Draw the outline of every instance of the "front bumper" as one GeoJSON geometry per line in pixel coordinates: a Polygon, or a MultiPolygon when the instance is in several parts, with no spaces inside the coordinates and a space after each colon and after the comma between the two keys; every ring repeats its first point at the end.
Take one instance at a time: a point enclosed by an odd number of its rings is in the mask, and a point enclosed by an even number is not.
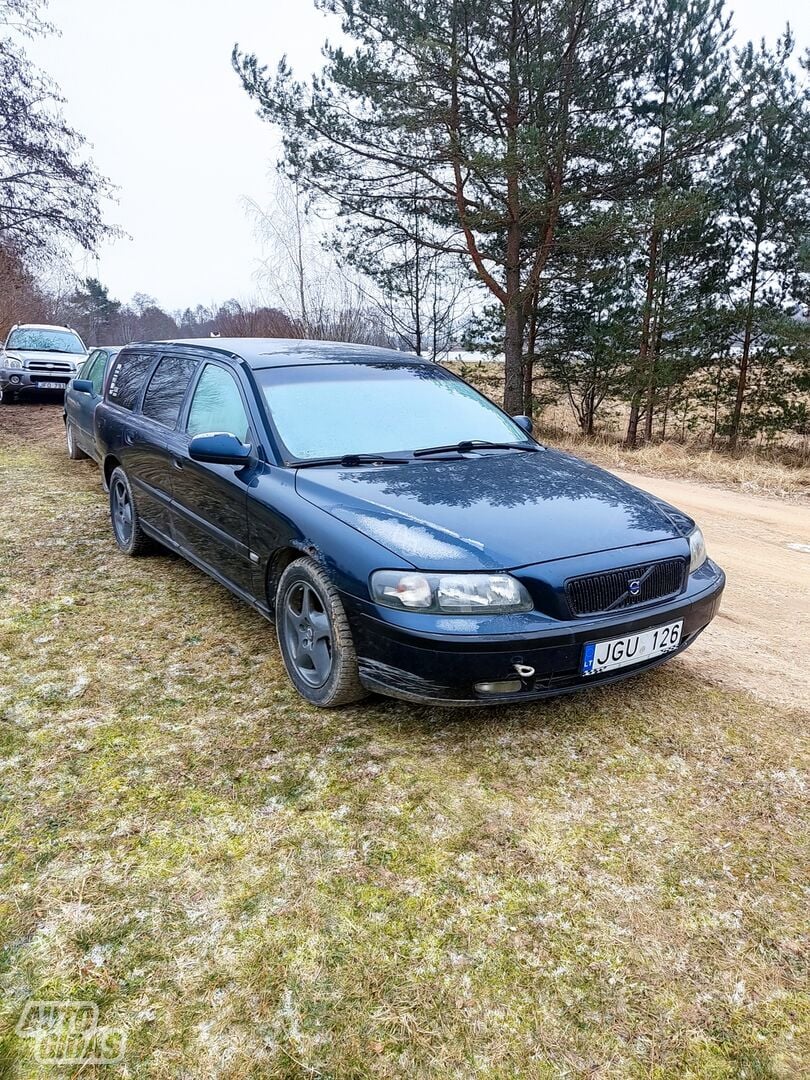
{"type": "Polygon", "coordinates": [[[0,368],[0,389],[5,394],[42,393],[53,393],[65,390],[70,382],[77,375],[62,371],[49,372],[40,370],[32,371],[25,369],[12,369],[0,368]],[[42,385],[47,383],[58,384],[58,387],[42,385]]]}
{"type": "Polygon", "coordinates": [[[723,571],[709,560],[697,581],[684,593],[665,602],[597,617],[563,622],[533,634],[480,635],[422,633],[381,620],[379,607],[345,598],[354,633],[361,682],[369,690],[408,701],[453,706],[479,706],[541,699],[622,680],[661,664],[689,646],[717,614],[725,582],[723,571]],[[579,671],[584,644],[633,633],[683,619],[682,639],[678,648],[654,659],[599,675],[582,676],[579,671]],[[516,679],[515,664],[535,669],[533,676],[521,679],[521,689],[513,693],[479,693],[475,684],[516,679]]]}

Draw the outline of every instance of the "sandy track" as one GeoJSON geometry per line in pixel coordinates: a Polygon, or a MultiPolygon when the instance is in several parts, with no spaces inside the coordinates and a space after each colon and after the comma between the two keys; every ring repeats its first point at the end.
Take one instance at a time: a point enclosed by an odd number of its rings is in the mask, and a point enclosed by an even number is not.
{"type": "Polygon", "coordinates": [[[761,699],[789,705],[810,705],[810,671],[806,666],[810,643],[810,553],[791,549],[790,544],[810,545],[810,508],[685,481],[618,472],[619,476],[685,510],[702,526],[710,555],[726,570],[728,582],[719,616],[682,660],[710,679],[728,687],[745,689],[761,699]]]}

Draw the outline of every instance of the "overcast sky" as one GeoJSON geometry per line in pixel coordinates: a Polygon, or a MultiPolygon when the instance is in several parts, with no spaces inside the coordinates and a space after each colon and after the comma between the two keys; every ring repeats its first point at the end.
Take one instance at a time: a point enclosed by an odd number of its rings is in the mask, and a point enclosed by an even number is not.
{"type": "MultiPolygon", "coordinates": [[[[259,120],[229,63],[234,42],[256,53],[272,68],[285,52],[297,73],[306,74],[318,68],[322,41],[335,33],[336,22],[317,12],[308,0],[50,0],[49,13],[62,35],[30,44],[30,54],[57,82],[67,100],[66,117],[91,141],[96,165],[118,186],[118,200],[107,216],[130,235],[102,248],[99,258],[78,261],[78,272],[100,276],[117,298],[128,299],[136,292],[146,292],[171,309],[232,298],[249,299],[257,294],[256,267],[261,253],[243,206],[245,197],[267,201],[268,177],[278,156],[277,136],[271,127],[259,120]]],[[[805,0],[739,0],[732,4],[739,42],[764,36],[772,42],[789,19],[800,51],[810,45],[810,4],[805,0]]]]}

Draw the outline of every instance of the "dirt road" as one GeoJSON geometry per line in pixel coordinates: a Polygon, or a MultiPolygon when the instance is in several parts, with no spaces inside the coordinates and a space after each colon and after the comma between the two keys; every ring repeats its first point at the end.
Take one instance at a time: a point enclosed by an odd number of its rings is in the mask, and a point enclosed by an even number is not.
{"type": "Polygon", "coordinates": [[[623,479],[653,493],[689,513],[703,528],[709,553],[726,571],[728,582],[720,614],[695,646],[684,654],[683,661],[694,666],[702,675],[728,687],[741,688],[764,700],[790,705],[810,703],[810,675],[804,661],[810,647],[810,508],[685,481],[618,472],[623,479]]]}

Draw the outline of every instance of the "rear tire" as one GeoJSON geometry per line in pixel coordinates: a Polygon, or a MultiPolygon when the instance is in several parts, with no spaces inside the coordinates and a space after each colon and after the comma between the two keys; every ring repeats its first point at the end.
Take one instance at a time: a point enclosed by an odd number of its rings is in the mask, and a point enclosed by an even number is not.
{"type": "Polygon", "coordinates": [[[339,593],[321,568],[311,558],[300,558],[291,563],[283,572],[277,589],[275,607],[276,625],[280,649],[287,673],[299,694],[311,704],[321,707],[335,707],[358,702],[369,696],[359,679],[357,659],[350,627],[339,593]]]}
{"type": "Polygon", "coordinates": [[[120,466],[115,468],[110,478],[109,489],[111,523],[114,537],[119,549],[126,555],[135,557],[152,552],[156,546],[155,542],[143,531],[131,486],[124,470],[120,466]]]}
{"type": "Polygon", "coordinates": [[[71,460],[80,460],[89,457],[76,443],[75,435],[71,421],[66,419],[65,424],[67,449],[68,455],[71,460]]]}
{"type": "Polygon", "coordinates": [[[8,389],[4,390],[0,387],[0,404],[10,405],[16,403],[16,397],[8,389]]]}

